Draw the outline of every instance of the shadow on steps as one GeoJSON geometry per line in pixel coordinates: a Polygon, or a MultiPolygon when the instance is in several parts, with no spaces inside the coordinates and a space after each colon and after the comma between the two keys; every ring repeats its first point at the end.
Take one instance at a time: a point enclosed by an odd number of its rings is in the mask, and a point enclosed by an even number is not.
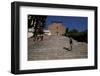
{"type": "Polygon", "coordinates": [[[69,48],[65,47],[62,48],[69,51],[71,51],[69,48]]]}

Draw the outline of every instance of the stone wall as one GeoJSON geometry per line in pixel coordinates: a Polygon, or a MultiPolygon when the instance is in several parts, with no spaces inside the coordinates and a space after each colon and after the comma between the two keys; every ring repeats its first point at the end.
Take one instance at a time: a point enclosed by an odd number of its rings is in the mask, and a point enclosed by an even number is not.
{"type": "Polygon", "coordinates": [[[64,25],[61,23],[57,23],[55,22],[53,23],[48,26],[48,30],[50,30],[52,36],[53,35],[63,35],[64,34],[66,29],[64,25]]]}

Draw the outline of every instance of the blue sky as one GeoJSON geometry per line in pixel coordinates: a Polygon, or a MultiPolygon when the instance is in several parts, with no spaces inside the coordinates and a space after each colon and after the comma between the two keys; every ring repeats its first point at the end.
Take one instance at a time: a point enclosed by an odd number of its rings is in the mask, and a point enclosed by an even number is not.
{"type": "Polygon", "coordinates": [[[47,29],[49,24],[50,24],[54,21],[58,21],[62,22],[62,23],[64,26],[69,28],[69,30],[71,30],[75,28],[76,29],[79,31],[83,31],[87,29],[88,23],[88,17],[84,17],[72,16],[47,16],[46,21],[46,29],[47,29]]]}

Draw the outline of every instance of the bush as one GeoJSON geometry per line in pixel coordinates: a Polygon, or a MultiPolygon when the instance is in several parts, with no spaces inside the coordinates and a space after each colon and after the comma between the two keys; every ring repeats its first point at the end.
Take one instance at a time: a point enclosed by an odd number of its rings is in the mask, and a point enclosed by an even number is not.
{"type": "Polygon", "coordinates": [[[76,40],[80,42],[87,42],[88,40],[87,41],[88,37],[87,39],[87,33],[81,32],[77,32],[79,33],[69,33],[68,36],[71,37],[76,40]]]}
{"type": "Polygon", "coordinates": [[[71,37],[76,40],[80,42],[88,42],[88,36],[87,38],[88,33],[87,35],[87,30],[86,30],[82,32],[78,32],[78,30],[74,29],[70,30],[72,31],[66,32],[65,36],[71,37]]]}

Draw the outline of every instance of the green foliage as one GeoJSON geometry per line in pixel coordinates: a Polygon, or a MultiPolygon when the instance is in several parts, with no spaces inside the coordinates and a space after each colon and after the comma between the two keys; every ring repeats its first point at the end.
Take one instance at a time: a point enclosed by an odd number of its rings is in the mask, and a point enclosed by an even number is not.
{"type": "Polygon", "coordinates": [[[66,34],[69,30],[68,27],[67,29],[66,27],[66,34]]]}
{"type": "Polygon", "coordinates": [[[64,36],[68,36],[67,35],[69,31],[69,29],[67,27],[64,35],[64,36]]]}
{"type": "Polygon", "coordinates": [[[72,29],[72,30],[68,32],[70,33],[78,33],[78,30],[76,29],[72,29]]]}
{"type": "Polygon", "coordinates": [[[71,37],[76,40],[80,42],[87,42],[88,41],[87,38],[88,40],[87,34],[88,36],[87,31],[87,30],[80,32],[76,29],[72,29],[72,30],[66,32],[65,35],[66,36],[71,37]]]}

